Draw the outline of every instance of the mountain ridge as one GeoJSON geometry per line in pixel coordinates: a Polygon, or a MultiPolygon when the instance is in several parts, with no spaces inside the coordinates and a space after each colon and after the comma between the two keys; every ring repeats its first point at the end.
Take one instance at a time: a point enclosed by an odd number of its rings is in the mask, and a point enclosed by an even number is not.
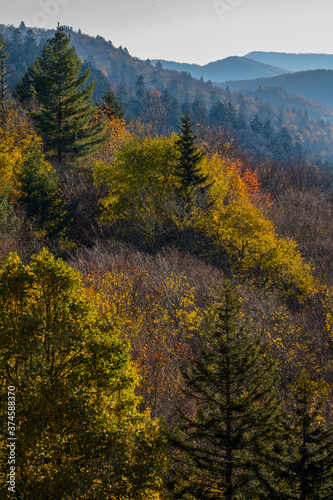
{"type": "MultiPolygon", "coordinates": [[[[261,154],[272,154],[275,138],[286,134],[285,129],[293,136],[289,142],[296,141],[313,157],[320,154],[323,159],[333,159],[333,128],[330,110],[316,109],[316,103],[310,104],[299,98],[296,111],[288,109],[283,104],[277,107],[254,98],[214,86],[212,82],[195,79],[188,72],[163,69],[162,64],[153,66],[150,60],[144,61],[129,54],[126,48],[117,48],[109,41],[100,36],[92,37],[68,27],[64,27],[83,64],[82,70],[91,68],[90,81],[95,81],[94,101],[99,101],[110,84],[126,112],[126,121],[139,118],[143,124],[151,125],[157,133],[168,134],[173,131],[177,131],[179,117],[189,112],[194,124],[212,124],[224,129],[232,128],[261,154]],[[262,128],[270,120],[271,139],[266,140],[255,128],[262,128]],[[326,121],[312,121],[309,106],[315,117],[326,121]],[[261,122],[260,127],[253,128],[253,121],[261,122]]],[[[21,29],[10,26],[0,25],[8,42],[8,50],[13,61],[11,69],[15,70],[17,81],[23,76],[28,66],[34,62],[35,57],[41,50],[45,40],[53,37],[54,31],[35,28],[32,31],[25,27],[21,29]]]]}
{"type": "Polygon", "coordinates": [[[274,87],[281,87],[290,92],[309,99],[329,108],[333,108],[333,95],[332,91],[333,85],[333,70],[310,70],[292,73],[287,75],[281,75],[270,78],[263,78],[246,80],[228,81],[215,84],[222,89],[228,87],[231,91],[255,90],[261,87],[267,88],[274,87]]]}
{"type": "Polygon", "coordinates": [[[237,56],[232,56],[212,62],[203,65],[184,63],[179,63],[174,61],[160,60],[152,60],[152,63],[161,63],[164,69],[166,69],[189,72],[195,78],[203,78],[206,80],[217,81],[221,81],[220,78],[234,80],[239,79],[256,78],[276,75],[288,73],[288,71],[282,68],[267,64],[265,64],[249,58],[237,56]],[[225,74],[234,75],[229,78],[225,78],[225,74]],[[245,78],[244,75],[249,75],[245,78]]]}
{"type": "Polygon", "coordinates": [[[254,51],[243,56],[246,58],[253,59],[264,64],[269,64],[278,66],[283,65],[281,66],[291,72],[295,72],[320,69],[333,69],[333,54],[311,53],[294,53],[274,52],[254,51]]]}

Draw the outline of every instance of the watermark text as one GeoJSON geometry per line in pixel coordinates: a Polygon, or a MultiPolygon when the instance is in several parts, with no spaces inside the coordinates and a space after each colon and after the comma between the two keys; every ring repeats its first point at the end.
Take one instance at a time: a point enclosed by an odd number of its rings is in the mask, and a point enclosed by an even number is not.
{"type": "Polygon", "coordinates": [[[15,493],[16,479],[16,440],[17,442],[15,421],[16,413],[16,388],[13,386],[9,386],[8,389],[7,421],[8,433],[7,441],[8,455],[8,461],[9,471],[7,474],[7,478],[8,490],[15,493]]]}
{"type": "Polygon", "coordinates": [[[33,15],[31,19],[23,18],[23,22],[24,22],[26,26],[33,27],[37,27],[44,28],[48,25],[50,18],[54,18],[59,12],[61,7],[67,4],[72,0],[39,0],[38,4],[40,9],[36,11],[33,15]]]}
{"type": "Polygon", "coordinates": [[[218,15],[221,21],[225,21],[225,16],[234,11],[236,7],[240,6],[244,1],[245,0],[213,0],[213,4],[218,15]]]}

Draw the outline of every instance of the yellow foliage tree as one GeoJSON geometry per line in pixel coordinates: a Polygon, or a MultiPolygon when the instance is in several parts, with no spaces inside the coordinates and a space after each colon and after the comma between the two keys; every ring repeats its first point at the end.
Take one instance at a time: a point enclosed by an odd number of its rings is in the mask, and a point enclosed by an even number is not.
{"type": "Polygon", "coordinates": [[[37,142],[42,143],[41,139],[37,137],[31,124],[24,115],[13,109],[9,109],[4,117],[0,120],[0,188],[1,192],[9,191],[14,198],[18,194],[19,188],[17,184],[18,175],[17,166],[22,159],[25,149],[33,143],[37,142]]]}
{"type": "Polygon", "coordinates": [[[201,220],[202,231],[212,236],[218,245],[222,253],[227,254],[230,266],[240,276],[248,279],[252,279],[268,288],[276,288],[282,291],[287,298],[301,300],[309,293],[314,290],[314,282],[311,265],[305,262],[298,250],[296,242],[291,239],[287,240],[279,237],[272,222],[266,218],[260,205],[267,203],[267,199],[261,198],[258,193],[258,186],[255,176],[246,172],[242,175],[239,163],[214,156],[204,160],[201,165],[203,171],[211,183],[211,197],[215,200],[208,217],[206,216],[201,220]]]}
{"type": "MultiPolygon", "coordinates": [[[[97,183],[105,184],[108,189],[107,196],[100,200],[103,209],[102,221],[106,223],[117,223],[120,230],[128,235],[134,226],[149,243],[151,248],[155,249],[159,235],[166,235],[162,242],[171,241],[184,245],[200,239],[199,235],[203,236],[202,240],[209,242],[210,252],[217,253],[227,262],[227,266],[244,279],[251,279],[269,289],[278,289],[289,299],[300,301],[315,289],[311,266],[305,262],[298,250],[296,242],[291,239],[287,240],[279,237],[272,222],[265,216],[263,208],[269,203],[268,198],[260,194],[258,181],[255,173],[242,169],[241,163],[216,156],[204,157],[198,167],[209,188],[209,199],[213,201],[208,205],[199,199],[191,203],[180,202],[177,192],[178,180],[174,173],[174,167],[179,157],[175,137],[143,137],[135,136],[116,153],[114,162],[108,163],[97,161],[95,167],[95,178],[97,183]]],[[[199,190],[195,195],[200,199],[201,194],[199,190]]]]}
{"type": "Polygon", "coordinates": [[[155,283],[154,278],[147,270],[129,267],[115,269],[106,273],[102,270],[89,275],[87,281],[92,290],[102,298],[101,305],[103,311],[108,310],[113,317],[117,317],[122,321],[124,335],[130,340],[135,361],[137,365],[141,376],[140,393],[143,397],[143,406],[151,408],[153,416],[167,416],[169,411],[173,411],[172,402],[181,396],[179,382],[181,377],[180,368],[191,355],[190,340],[194,333],[198,331],[202,322],[203,313],[196,303],[195,290],[188,282],[185,276],[178,276],[172,273],[165,277],[162,283],[155,283]]]}
{"type": "MultiPolygon", "coordinates": [[[[66,498],[124,500],[155,500],[159,498],[161,469],[163,465],[163,456],[157,423],[151,420],[148,412],[140,413],[137,408],[140,401],[135,392],[138,376],[130,360],[128,342],[119,336],[119,327],[110,313],[101,314],[98,297],[85,288],[80,273],[70,268],[61,259],[57,260],[46,250],[31,259],[30,265],[25,266],[16,254],[11,254],[3,264],[0,274],[0,384],[3,395],[9,386],[16,388],[18,409],[14,427],[17,434],[16,492],[17,498],[56,498],[60,500],[66,498]]],[[[1,410],[1,464],[7,463],[7,425],[6,400],[2,397],[1,410]]],[[[6,469],[1,468],[1,496],[7,497],[6,469]]]]}
{"type": "Polygon", "coordinates": [[[116,217],[130,209],[136,202],[140,207],[142,196],[144,201],[145,191],[158,197],[172,188],[172,170],[177,154],[174,145],[174,138],[153,138],[149,136],[143,139],[135,136],[116,152],[114,162],[105,162],[98,159],[95,164],[95,179],[98,184],[105,184],[109,187],[107,196],[99,201],[104,209],[101,221],[108,222],[113,222],[116,217]]]}

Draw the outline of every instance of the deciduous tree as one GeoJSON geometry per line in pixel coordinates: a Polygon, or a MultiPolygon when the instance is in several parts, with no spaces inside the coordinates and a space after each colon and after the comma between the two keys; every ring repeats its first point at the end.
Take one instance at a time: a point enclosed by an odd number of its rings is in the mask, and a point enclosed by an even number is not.
{"type": "MultiPolygon", "coordinates": [[[[60,259],[56,260],[47,250],[31,259],[30,265],[25,266],[16,254],[11,254],[3,264],[0,274],[0,383],[3,394],[9,385],[16,388],[18,410],[16,420],[17,436],[16,498],[55,499],[79,498],[84,499],[158,499],[160,468],[163,462],[157,425],[150,418],[148,412],[142,414],[137,411],[139,400],[135,393],[138,378],[130,360],[128,343],[121,338],[117,323],[103,308],[97,295],[90,293],[85,289],[80,273],[70,268],[60,259]]],[[[6,443],[7,420],[5,397],[1,400],[1,442],[6,443]]],[[[7,491],[5,466],[1,471],[1,494],[5,499],[7,491]]],[[[3,445],[0,451],[2,465],[7,463],[7,447],[3,445]]]]}

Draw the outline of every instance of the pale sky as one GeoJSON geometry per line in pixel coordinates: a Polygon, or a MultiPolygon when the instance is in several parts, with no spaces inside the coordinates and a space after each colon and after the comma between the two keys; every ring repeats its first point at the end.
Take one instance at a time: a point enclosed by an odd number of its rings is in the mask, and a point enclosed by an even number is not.
{"type": "Polygon", "coordinates": [[[55,28],[58,22],[72,27],[90,35],[101,35],[107,40],[111,40],[116,47],[120,46],[127,47],[131,55],[144,59],[163,59],[202,64],[235,55],[241,56],[252,51],[312,52],[333,54],[333,0],[328,0],[0,0],[0,23],[18,26],[22,20],[28,25],[49,28],[55,28]]]}

